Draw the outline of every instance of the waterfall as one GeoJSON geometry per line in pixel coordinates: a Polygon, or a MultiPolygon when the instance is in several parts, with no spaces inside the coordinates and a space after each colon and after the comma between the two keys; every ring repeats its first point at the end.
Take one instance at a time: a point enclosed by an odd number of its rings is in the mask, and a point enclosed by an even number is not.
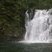
{"type": "Polygon", "coordinates": [[[34,14],[33,17],[32,17],[33,12],[30,13],[28,13],[28,9],[25,14],[26,14],[26,17],[25,17],[25,27],[26,27],[26,33],[25,33],[24,41],[21,42],[27,42],[28,43],[29,42],[29,43],[39,43],[40,42],[40,43],[51,43],[52,42],[52,9],[49,9],[49,10],[38,10],[38,9],[34,11],[34,14]],[[31,19],[32,18],[32,19],[31,19]]]}
{"type": "Polygon", "coordinates": [[[45,10],[35,10],[35,12],[32,20],[31,17],[32,14],[30,13],[29,15],[28,10],[27,10],[25,14],[26,14],[25,23],[26,31],[25,35],[24,40],[28,42],[50,42],[52,39],[52,9],[47,10],[49,11],[45,10]]]}

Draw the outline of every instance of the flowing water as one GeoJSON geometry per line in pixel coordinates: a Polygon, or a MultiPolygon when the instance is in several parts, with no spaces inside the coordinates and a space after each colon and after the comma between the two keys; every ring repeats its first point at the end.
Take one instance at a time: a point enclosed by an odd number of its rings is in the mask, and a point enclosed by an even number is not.
{"type": "Polygon", "coordinates": [[[25,23],[26,31],[24,39],[25,40],[20,42],[31,43],[52,43],[52,9],[48,9],[50,10],[35,10],[34,15],[32,20],[31,17],[32,19],[32,14],[30,13],[29,15],[28,11],[28,9],[25,14],[26,14],[25,23]]]}

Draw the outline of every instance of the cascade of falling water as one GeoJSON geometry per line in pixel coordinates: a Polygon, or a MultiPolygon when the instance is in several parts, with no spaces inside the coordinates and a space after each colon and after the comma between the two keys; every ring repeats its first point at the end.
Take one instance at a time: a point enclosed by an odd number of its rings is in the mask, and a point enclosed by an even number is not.
{"type": "Polygon", "coordinates": [[[49,11],[45,10],[35,10],[35,13],[32,20],[31,18],[30,20],[31,16],[30,17],[31,13],[29,16],[28,11],[28,9],[25,14],[26,14],[25,23],[26,31],[24,39],[25,40],[21,42],[34,43],[40,43],[38,42],[43,43],[48,43],[46,42],[51,43],[52,41],[52,9],[47,10],[49,11]]]}
{"type": "Polygon", "coordinates": [[[33,42],[48,42],[51,36],[50,34],[51,34],[50,31],[51,31],[51,28],[52,26],[51,25],[52,25],[52,24],[49,23],[51,22],[52,19],[52,15],[51,12],[52,12],[52,9],[50,9],[48,11],[47,10],[36,10],[34,16],[32,20],[29,20],[30,17],[29,16],[28,12],[26,11],[26,18],[28,18],[28,20],[26,22],[27,25],[24,26],[26,27],[26,33],[24,39],[25,39],[25,41],[32,42],[33,41],[33,42]],[[49,22],[50,21],[50,22],[49,22]],[[51,27],[50,26],[51,26],[51,27]]]}

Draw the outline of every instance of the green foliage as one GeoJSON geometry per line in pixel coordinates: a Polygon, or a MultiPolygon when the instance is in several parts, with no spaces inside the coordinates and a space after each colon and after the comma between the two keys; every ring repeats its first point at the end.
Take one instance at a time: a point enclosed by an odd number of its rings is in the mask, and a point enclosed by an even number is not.
{"type": "Polygon", "coordinates": [[[10,36],[16,36],[16,37],[20,35],[21,33],[22,35],[22,31],[25,29],[23,28],[24,24],[23,26],[24,20],[24,16],[20,14],[25,13],[23,11],[23,7],[19,6],[17,2],[18,1],[12,0],[8,1],[10,0],[1,0],[0,3],[0,38],[1,38],[5,37],[5,39],[7,35],[7,37],[10,36]]]}

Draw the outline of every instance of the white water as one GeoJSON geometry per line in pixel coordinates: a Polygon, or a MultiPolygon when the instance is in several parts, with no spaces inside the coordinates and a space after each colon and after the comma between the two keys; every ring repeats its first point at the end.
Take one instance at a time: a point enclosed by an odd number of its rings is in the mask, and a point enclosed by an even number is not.
{"type": "Polygon", "coordinates": [[[35,13],[33,19],[31,21],[28,13],[28,11],[26,11],[26,18],[28,19],[25,19],[25,23],[26,31],[24,39],[25,40],[20,42],[29,43],[51,43],[52,41],[52,9],[47,10],[49,11],[45,10],[35,10],[35,13]]]}

